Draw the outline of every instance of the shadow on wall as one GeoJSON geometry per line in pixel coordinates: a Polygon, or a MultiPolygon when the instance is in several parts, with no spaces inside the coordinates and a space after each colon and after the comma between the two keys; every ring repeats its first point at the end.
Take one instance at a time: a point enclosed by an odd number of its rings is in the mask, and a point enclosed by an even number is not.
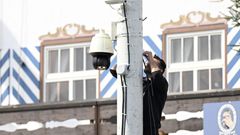
{"type": "MultiPolygon", "coordinates": [[[[14,33],[11,32],[10,28],[8,28],[0,19],[0,49],[10,49],[19,48],[20,46],[18,42],[16,36],[15,38],[14,33]]],[[[13,27],[12,29],[14,29],[13,27]]]]}

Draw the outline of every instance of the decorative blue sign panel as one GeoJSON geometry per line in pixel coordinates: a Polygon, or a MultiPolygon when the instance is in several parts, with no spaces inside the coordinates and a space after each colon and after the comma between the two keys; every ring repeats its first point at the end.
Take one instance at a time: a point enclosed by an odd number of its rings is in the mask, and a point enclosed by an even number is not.
{"type": "Polygon", "coordinates": [[[231,102],[211,103],[204,104],[203,108],[204,112],[204,120],[203,124],[204,130],[204,135],[240,135],[240,101],[233,101],[231,102]]]}

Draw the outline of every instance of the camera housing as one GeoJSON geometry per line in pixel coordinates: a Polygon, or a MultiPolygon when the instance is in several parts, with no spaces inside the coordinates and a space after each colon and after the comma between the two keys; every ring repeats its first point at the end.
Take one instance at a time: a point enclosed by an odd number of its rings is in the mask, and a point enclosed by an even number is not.
{"type": "Polygon", "coordinates": [[[92,54],[93,60],[93,67],[96,69],[101,70],[105,70],[109,68],[110,64],[110,59],[113,54],[112,40],[108,34],[104,33],[104,31],[100,30],[100,32],[98,33],[92,38],[89,52],[91,56],[92,54]]]}

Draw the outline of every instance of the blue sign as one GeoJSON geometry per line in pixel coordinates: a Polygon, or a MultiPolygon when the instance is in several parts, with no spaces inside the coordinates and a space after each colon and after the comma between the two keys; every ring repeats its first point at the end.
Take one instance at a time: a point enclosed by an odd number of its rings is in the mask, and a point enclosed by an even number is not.
{"type": "Polygon", "coordinates": [[[211,103],[204,104],[203,108],[204,112],[204,118],[203,123],[204,131],[204,135],[240,135],[240,101],[233,101],[231,102],[211,103]]]}

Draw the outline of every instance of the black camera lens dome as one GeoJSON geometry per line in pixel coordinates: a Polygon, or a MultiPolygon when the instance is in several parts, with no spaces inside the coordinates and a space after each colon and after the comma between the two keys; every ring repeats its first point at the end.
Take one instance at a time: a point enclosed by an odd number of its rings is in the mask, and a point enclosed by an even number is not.
{"type": "Polygon", "coordinates": [[[99,53],[97,54],[92,54],[93,58],[93,67],[96,69],[101,70],[105,70],[109,68],[110,64],[110,59],[112,55],[113,54],[107,53],[99,53]]]}

